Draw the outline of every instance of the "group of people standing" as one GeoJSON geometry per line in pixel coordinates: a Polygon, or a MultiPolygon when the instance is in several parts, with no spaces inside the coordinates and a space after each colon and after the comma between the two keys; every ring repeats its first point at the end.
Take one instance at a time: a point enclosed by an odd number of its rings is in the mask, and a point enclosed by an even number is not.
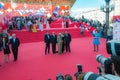
{"type": "Polygon", "coordinates": [[[52,50],[53,54],[57,53],[61,54],[62,52],[63,54],[66,48],[66,52],[71,52],[70,45],[71,39],[71,35],[67,32],[69,31],[65,31],[65,34],[63,31],[62,33],[58,33],[58,37],[55,33],[56,32],[52,32],[51,36],[49,33],[50,32],[46,32],[45,36],[44,37],[44,41],[46,45],[45,50],[45,54],[49,53],[48,54],[51,52],[50,51],[50,44],[52,44],[52,50]],[[58,52],[56,49],[56,44],[58,44],[58,52]]]}
{"type": "Polygon", "coordinates": [[[43,30],[45,26],[47,30],[48,29],[50,28],[50,25],[49,25],[51,21],[50,20],[50,19],[45,16],[44,17],[42,16],[36,17],[38,16],[30,16],[22,17],[24,16],[20,16],[18,17],[13,17],[9,20],[6,21],[6,25],[7,23],[6,27],[8,27],[8,30],[12,30],[16,29],[20,30],[24,29],[24,27],[29,31],[31,31],[36,32],[37,30],[38,29],[42,31],[43,31],[43,30]]]}
{"type": "Polygon", "coordinates": [[[14,61],[17,61],[18,57],[18,48],[20,44],[20,42],[18,38],[17,39],[16,34],[12,34],[11,38],[7,33],[1,33],[0,36],[0,43],[1,41],[0,47],[2,51],[3,49],[5,59],[4,57],[4,60],[5,62],[9,62],[9,54],[12,52],[9,50],[13,50],[12,51],[14,57],[14,61]],[[8,46],[11,44],[11,47],[8,46]],[[11,48],[12,49],[10,49],[10,48],[11,48]]]}

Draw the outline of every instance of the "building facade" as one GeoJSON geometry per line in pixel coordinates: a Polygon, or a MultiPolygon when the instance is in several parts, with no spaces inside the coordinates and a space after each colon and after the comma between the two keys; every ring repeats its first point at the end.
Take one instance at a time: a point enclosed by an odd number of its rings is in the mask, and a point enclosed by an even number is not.
{"type": "Polygon", "coordinates": [[[101,22],[103,22],[105,19],[105,13],[103,12],[99,9],[92,9],[94,10],[87,11],[83,12],[85,11],[81,12],[81,17],[83,15],[85,18],[90,19],[97,20],[101,22]]]}
{"type": "MultiPolygon", "coordinates": [[[[106,14],[99,9],[95,8],[97,9],[93,8],[95,9],[86,9],[88,10],[84,9],[80,11],[79,10],[79,14],[76,14],[75,17],[78,18],[83,16],[88,19],[98,20],[102,23],[104,21],[105,21],[106,16],[105,18],[106,14]],[[86,10],[86,11],[85,12],[85,10],[86,10]]],[[[110,23],[112,20],[114,15],[115,16],[120,16],[120,0],[111,0],[110,5],[112,4],[116,7],[115,8],[110,14],[110,23]]]]}
{"type": "Polygon", "coordinates": [[[115,6],[115,10],[113,11],[113,15],[116,16],[120,16],[120,0],[111,0],[111,4],[112,2],[115,6]]]}

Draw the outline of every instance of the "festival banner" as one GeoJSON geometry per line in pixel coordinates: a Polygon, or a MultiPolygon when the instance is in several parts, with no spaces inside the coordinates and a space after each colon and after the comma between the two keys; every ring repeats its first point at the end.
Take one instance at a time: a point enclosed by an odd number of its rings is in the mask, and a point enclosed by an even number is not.
{"type": "Polygon", "coordinates": [[[113,25],[113,40],[119,40],[120,42],[120,22],[116,21],[113,25]]]}

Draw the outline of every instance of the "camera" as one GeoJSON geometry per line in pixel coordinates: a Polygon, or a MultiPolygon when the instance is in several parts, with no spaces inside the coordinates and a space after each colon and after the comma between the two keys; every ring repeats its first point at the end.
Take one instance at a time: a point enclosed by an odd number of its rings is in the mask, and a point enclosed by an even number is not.
{"type": "Polygon", "coordinates": [[[77,78],[79,75],[80,74],[82,73],[82,65],[81,64],[77,64],[77,71],[74,75],[76,78],[76,80],[77,80],[77,78]]]}
{"type": "MultiPolygon", "coordinates": [[[[103,74],[105,75],[96,74],[92,72],[84,72],[86,73],[82,72],[80,73],[76,76],[76,80],[120,80],[120,77],[110,74],[103,74]]],[[[96,55],[99,56],[97,58],[100,63],[101,61],[101,64],[105,63],[108,59],[109,58],[106,58],[100,55],[96,55]]],[[[83,65],[79,65],[81,66],[83,65]]],[[[78,67],[78,66],[77,65],[77,67],[78,67]]],[[[81,67],[81,68],[82,68],[83,67],[81,67]]]]}
{"type": "Polygon", "coordinates": [[[96,60],[102,65],[98,67],[99,73],[102,73],[102,71],[104,70],[104,72],[105,74],[113,74],[113,72],[112,72],[112,61],[111,58],[105,58],[105,57],[103,57],[102,55],[99,54],[96,56],[96,60]],[[103,69],[104,68],[104,69],[103,69]]]}
{"type": "Polygon", "coordinates": [[[79,73],[83,72],[82,71],[82,65],[81,64],[77,64],[77,68],[79,73]]]}
{"type": "Polygon", "coordinates": [[[116,56],[120,56],[120,41],[110,40],[112,41],[108,41],[106,44],[107,53],[113,55],[114,56],[118,55],[116,56]]]}
{"type": "Polygon", "coordinates": [[[60,73],[56,76],[56,80],[64,80],[64,78],[62,74],[60,73]]]}
{"type": "Polygon", "coordinates": [[[80,79],[77,80],[120,80],[120,78],[116,76],[109,74],[107,74],[103,76],[96,74],[92,72],[86,72],[88,73],[84,73],[83,77],[82,75],[80,79]]]}
{"type": "Polygon", "coordinates": [[[82,78],[82,80],[103,80],[105,79],[101,76],[97,74],[95,74],[92,72],[87,72],[87,74],[86,72],[82,78]]]}

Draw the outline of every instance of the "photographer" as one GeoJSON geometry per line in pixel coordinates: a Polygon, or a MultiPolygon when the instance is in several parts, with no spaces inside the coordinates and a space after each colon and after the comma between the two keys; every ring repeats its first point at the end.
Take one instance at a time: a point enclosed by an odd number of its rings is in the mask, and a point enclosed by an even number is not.
{"type": "Polygon", "coordinates": [[[56,76],[56,80],[64,80],[64,76],[60,73],[56,76]]]}
{"type": "Polygon", "coordinates": [[[77,64],[77,67],[78,71],[73,75],[77,78],[75,79],[77,80],[78,77],[81,73],[82,75],[82,65],[81,64],[77,64]]]}
{"type": "Polygon", "coordinates": [[[113,74],[112,67],[112,59],[110,58],[106,58],[103,56],[99,54],[96,56],[96,60],[101,64],[99,65],[101,66],[97,67],[99,73],[97,73],[101,75],[108,74],[113,74]]]}
{"type": "MultiPolygon", "coordinates": [[[[111,69],[112,73],[113,74],[103,74],[101,75],[97,74],[92,73],[94,72],[81,73],[77,78],[77,80],[120,80],[120,56],[111,56],[111,60],[112,62],[111,67],[112,71],[111,69]]],[[[107,63],[108,61],[108,59],[106,59],[102,56],[98,56],[97,59],[98,59],[100,63],[104,63],[102,62],[107,63]]],[[[105,73],[107,72],[103,72],[101,73],[105,73]]],[[[106,64],[103,65],[105,66],[106,64]]],[[[103,70],[102,69],[102,71],[103,71],[103,70]]],[[[104,69],[104,71],[105,71],[105,70],[104,69]]],[[[104,67],[104,68],[105,68],[105,67],[104,67]]]]}
{"type": "Polygon", "coordinates": [[[120,56],[113,56],[111,57],[112,61],[112,69],[114,73],[114,75],[120,77],[120,56]]]}
{"type": "MultiPolygon", "coordinates": [[[[111,68],[112,74],[108,73],[110,74],[108,74],[103,75],[101,76],[105,78],[102,80],[106,79],[107,80],[120,80],[120,56],[111,56],[111,62],[112,60],[111,68]]],[[[109,69],[108,68],[108,70],[109,70],[109,69]]],[[[105,72],[104,71],[104,73],[105,73],[105,72]]]]}
{"type": "Polygon", "coordinates": [[[72,76],[70,74],[66,74],[65,76],[65,80],[73,80],[72,76]]]}

